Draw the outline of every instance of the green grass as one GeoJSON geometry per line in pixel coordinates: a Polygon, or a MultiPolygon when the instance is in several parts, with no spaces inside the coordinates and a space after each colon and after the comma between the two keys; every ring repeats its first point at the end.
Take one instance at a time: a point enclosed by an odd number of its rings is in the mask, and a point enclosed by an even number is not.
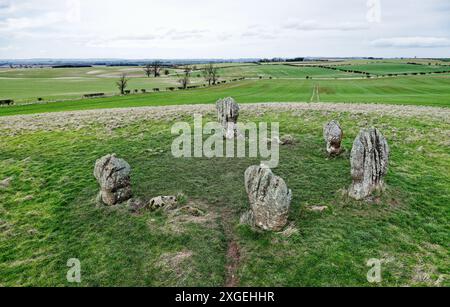
{"type": "MultiPolygon", "coordinates": [[[[174,70],[170,70],[172,75],[168,76],[162,76],[158,78],[148,78],[144,76],[143,69],[134,67],[129,68],[117,67],[94,67],[90,68],[80,68],[58,69],[45,68],[41,69],[26,69],[0,70],[0,99],[14,99],[17,103],[36,102],[39,97],[46,101],[81,98],[84,94],[95,93],[104,93],[108,95],[113,95],[117,93],[117,89],[116,82],[122,73],[126,73],[129,79],[128,88],[131,91],[144,89],[150,93],[155,87],[163,90],[169,87],[179,87],[178,78],[175,74],[179,71],[174,70]]],[[[202,83],[203,79],[194,77],[191,82],[194,84],[202,83]]]]}
{"type": "MultiPolygon", "coordinates": [[[[324,101],[374,102],[437,105],[447,102],[448,90],[442,89],[443,85],[447,86],[448,74],[444,74],[436,78],[421,76],[420,82],[413,78],[384,81],[367,82],[363,80],[356,80],[362,75],[317,67],[305,67],[306,63],[282,64],[276,63],[259,65],[248,63],[220,63],[215,65],[219,68],[220,80],[228,81],[243,77],[251,79],[267,79],[272,78],[275,83],[265,83],[262,90],[259,84],[250,82],[237,86],[230,86],[195,92],[194,97],[200,96],[200,101],[180,93],[170,94],[148,98],[138,98],[136,104],[160,104],[162,99],[168,99],[182,103],[189,97],[190,103],[205,102],[202,98],[209,95],[202,92],[207,91],[213,96],[219,93],[248,97],[248,102],[271,101],[300,101],[307,101],[312,95],[312,90],[317,84],[324,90],[320,94],[324,101]],[[261,98],[257,98],[255,90],[261,91],[261,98]],[[310,85],[312,80],[306,81],[307,76],[314,80],[314,85],[310,85]],[[429,95],[431,99],[423,98],[422,93],[429,95]]],[[[34,103],[40,98],[45,102],[73,99],[79,99],[85,94],[102,92],[110,96],[116,94],[118,90],[115,84],[120,75],[124,73],[130,78],[128,89],[132,91],[144,89],[151,93],[155,87],[164,90],[169,87],[177,87],[182,69],[170,69],[170,75],[157,78],[145,78],[142,67],[99,67],[54,69],[48,68],[18,69],[0,69],[0,99],[13,99],[17,104],[34,103]]],[[[449,68],[449,66],[436,66],[446,62],[431,61],[432,65],[414,65],[406,64],[405,60],[387,60],[379,61],[355,60],[335,63],[351,64],[347,66],[339,66],[340,69],[349,69],[369,72],[374,75],[429,72],[441,71],[449,68]]],[[[193,71],[191,79],[192,85],[201,85],[206,83],[202,76],[202,65],[195,65],[197,70],[193,71]]],[[[429,63],[417,58],[416,63],[429,63]]],[[[121,100],[121,98],[112,98],[112,101],[121,100]]],[[[104,101],[106,105],[115,103],[104,101]]]]}
{"type": "Polygon", "coordinates": [[[232,96],[241,103],[262,102],[309,102],[312,96],[314,87],[319,86],[319,96],[321,102],[348,102],[423,105],[446,107],[450,106],[450,77],[443,76],[425,76],[355,80],[249,80],[203,89],[145,94],[146,95],[133,95],[122,97],[115,97],[57,102],[44,104],[22,105],[0,108],[0,116],[22,114],[106,108],[151,106],[165,105],[214,103],[218,98],[232,96]]]}
{"type": "Polygon", "coordinates": [[[395,74],[410,73],[426,73],[431,72],[450,71],[450,66],[418,65],[397,63],[371,63],[373,64],[358,65],[340,66],[337,68],[342,69],[361,71],[366,72],[377,75],[395,74]]]}
{"type": "MultiPolygon", "coordinates": [[[[48,101],[75,98],[80,98],[85,94],[102,92],[110,95],[117,92],[116,81],[122,73],[126,73],[129,78],[129,90],[144,89],[151,91],[155,88],[165,89],[169,87],[178,87],[179,74],[183,73],[181,69],[170,69],[170,75],[157,78],[145,78],[142,67],[90,67],[88,68],[66,68],[58,69],[46,68],[24,69],[0,69],[0,99],[14,99],[17,103],[34,102],[39,98],[48,101]]],[[[237,64],[233,65],[225,63],[226,64],[218,64],[221,80],[229,80],[233,78],[247,77],[252,78],[264,77],[285,78],[304,78],[308,76],[324,78],[349,77],[355,76],[351,74],[313,67],[300,68],[284,65],[273,65],[237,64]]],[[[196,65],[197,70],[192,73],[191,81],[193,85],[205,83],[200,70],[203,65],[196,65]]]]}
{"type": "Polygon", "coordinates": [[[223,77],[237,77],[241,76],[251,78],[256,78],[261,77],[266,78],[270,77],[277,78],[306,78],[307,76],[315,78],[353,78],[358,77],[358,75],[316,67],[304,67],[285,65],[266,64],[264,65],[242,66],[238,66],[219,70],[219,75],[223,77]]]}
{"type": "Polygon", "coordinates": [[[173,137],[170,132],[172,122],[142,121],[111,130],[95,125],[77,131],[29,132],[9,136],[5,130],[0,139],[0,179],[12,177],[11,187],[0,189],[0,286],[71,286],[65,280],[68,258],[80,258],[82,267],[82,286],[220,286],[225,283],[227,242],[231,239],[223,227],[229,227],[240,248],[241,257],[238,267],[239,286],[370,286],[366,280],[366,261],[371,258],[384,259],[382,286],[430,286],[440,279],[441,285],[449,286],[448,279],[438,278],[449,273],[450,161],[448,146],[448,123],[436,120],[342,113],[303,111],[294,114],[272,112],[258,117],[242,114],[240,121],[279,121],[281,132],[293,135],[298,140],[296,145],[281,148],[280,166],[273,171],[284,178],[294,194],[289,218],[299,232],[289,237],[280,234],[255,232],[238,224],[239,216],[248,206],[243,181],[243,173],[247,167],[259,161],[254,159],[174,159],[169,152],[173,137]],[[218,213],[208,224],[171,224],[165,212],[146,212],[140,215],[131,214],[122,206],[107,208],[95,206],[95,199],[98,187],[92,175],[94,160],[113,151],[132,165],[132,183],[135,196],[147,199],[153,196],[183,192],[190,201],[207,205],[207,213],[218,213]],[[386,192],[375,203],[353,202],[342,196],[341,190],[350,184],[349,149],[361,126],[378,126],[390,143],[392,152],[386,192]],[[326,159],[322,137],[322,124],[332,118],[339,119],[345,131],[344,147],[348,150],[341,158],[326,159]],[[169,264],[161,260],[178,252],[191,252],[192,256],[179,263],[169,264]],[[328,205],[329,210],[321,214],[308,211],[310,205],[328,205]],[[230,211],[230,220],[224,221],[220,214],[224,210],[230,211]]]}

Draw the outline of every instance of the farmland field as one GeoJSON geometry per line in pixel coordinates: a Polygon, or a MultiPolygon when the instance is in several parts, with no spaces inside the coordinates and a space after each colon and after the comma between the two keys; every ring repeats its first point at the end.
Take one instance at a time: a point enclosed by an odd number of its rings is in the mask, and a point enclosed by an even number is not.
{"type": "Polygon", "coordinates": [[[0,108],[0,116],[9,115],[88,109],[166,105],[181,104],[203,104],[212,103],[221,97],[234,96],[240,103],[259,102],[314,102],[352,102],[425,105],[450,107],[450,76],[444,75],[434,75],[432,76],[418,76],[391,78],[347,80],[308,80],[304,79],[258,80],[246,80],[208,88],[169,92],[154,93],[81,100],[44,103],[21,106],[21,105],[0,108]],[[313,97],[314,89],[317,85],[320,97],[313,97]]]}
{"type": "MultiPolygon", "coordinates": [[[[345,72],[317,67],[310,67],[282,64],[268,64],[260,65],[244,63],[224,63],[218,64],[220,80],[229,82],[238,78],[245,78],[249,80],[196,91],[192,93],[163,93],[150,96],[116,97],[103,100],[105,106],[131,100],[137,105],[154,105],[178,103],[205,103],[214,101],[216,97],[227,96],[237,96],[246,102],[289,101],[310,101],[314,87],[318,87],[321,102],[366,102],[412,104],[437,105],[448,106],[449,74],[401,77],[387,79],[363,80],[361,74],[345,72]]],[[[13,99],[18,104],[37,102],[38,98],[43,102],[47,102],[70,99],[79,99],[85,94],[94,93],[117,94],[116,82],[121,74],[126,73],[129,79],[128,88],[132,93],[139,92],[143,89],[147,92],[151,92],[156,88],[162,92],[171,87],[179,87],[178,81],[182,73],[182,68],[169,69],[169,75],[163,75],[159,78],[145,77],[142,67],[91,67],[89,68],[67,68],[57,69],[45,68],[23,69],[0,69],[0,99],[13,99]]],[[[363,65],[337,66],[341,69],[361,70],[373,74],[416,73],[444,70],[449,66],[430,66],[405,64],[401,62],[384,63],[375,62],[363,65]]],[[[207,85],[202,76],[202,65],[196,65],[196,69],[191,74],[191,85],[207,85]]],[[[90,104],[98,105],[96,101],[76,102],[81,108],[85,108],[90,104]]],[[[73,102],[68,101],[65,105],[70,110],[73,102]]],[[[49,104],[49,111],[56,107],[49,104]]],[[[33,107],[37,109],[43,109],[38,105],[33,107]]],[[[11,110],[6,110],[6,114],[10,114],[11,110]]],[[[0,109],[0,115],[5,113],[0,109]]]]}
{"type": "Polygon", "coordinates": [[[393,74],[414,73],[421,73],[440,72],[444,71],[449,72],[450,70],[450,66],[441,66],[413,64],[397,63],[375,63],[373,64],[359,65],[339,66],[339,69],[352,70],[367,72],[372,74],[381,75],[393,74]]]}
{"type": "MultiPolygon", "coordinates": [[[[132,91],[144,89],[151,92],[155,87],[163,90],[169,87],[179,87],[178,80],[183,69],[170,69],[168,76],[162,76],[158,78],[145,78],[142,67],[93,67],[91,68],[62,68],[56,69],[46,68],[24,69],[0,69],[0,99],[13,99],[19,102],[32,102],[40,98],[44,100],[53,100],[73,98],[78,98],[85,94],[101,92],[110,95],[117,92],[115,82],[123,72],[130,78],[129,87],[132,91]]],[[[317,78],[336,78],[359,77],[354,74],[312,67],[294,67],[286,65],[278,65],[232,64],[227,63],[219,65],[220,80],[228,80],[241,77],[252,78],[270,78],[300,78],[304,80],[307,76],[317,78]]],[[[203,65],[198,65],[197,70],[193,71],[191,81],[192,85],[205,83],[200,70],[203,65]]]]}
{"type": "Polygon", "coordinates": [[[350,73],[335,71],[317,67],[298,67],[280,64],[281,65],[264,65],[242,66],[236,66],[231,68],[221,69],[218,74],[224,77],[237,77],[241,76],[251,78],[256,78],[261,77],[266,78],[270,77],[277,78],[306,78],[307,76],[315,78],[352,78],[358,77],[357,75],[350,73]]]}

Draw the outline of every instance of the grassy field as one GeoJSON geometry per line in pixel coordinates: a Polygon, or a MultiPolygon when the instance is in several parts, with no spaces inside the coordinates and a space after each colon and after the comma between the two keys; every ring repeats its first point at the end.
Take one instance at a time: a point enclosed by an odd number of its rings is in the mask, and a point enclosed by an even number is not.
{"type": "MultiPolygon", "coordinates": [[[[120,75],[124,73],[129,77],[128,89],[134,92],[144,89],[148,92],[152,92],[156,88],[160,90],[165,90],[170,87],[179,87],[178,81],[183,68],[169,69],[169,75],[163,75],[158,78],[145,78],[142,67],[107,67],[101,66],[85,68],[68,68],[54,69],[50,68],[16,69],[4,68],[0,70],[0,99],[13,99],[18,104],[38,102],[39,97],[43,102],[72,99],[80,99],[84,94],[95,93],[104,93],[109,96],[117,94],[116,82],[120,75]]],[[[216,65],[219,69],[220,80],[228,81],[243,77],[249,79],[273,79],[273,81],[288,80],[290,83],[275,83],[269,85],[269,89],[283,87],[288,95],[280,92],[276,100],[285,101],[285,96],[292,97],[291,93],[293,88],[304,87],[311,95],[310,83],[304,82],[308,76],[317,82],[312,87],[318,86],[324,88],[321,94],[337,101],[343,96],[350,101],[355,98],[360,102],[380,102],[378,94],[385,92],[369,89],[383,83],[382,87],[387,87],[386,93],[394,94],[395,104],[399,101],[397,96],[401,95],[403,99],[402,103],[417,103],[416,95],[418,92],[416,79],[411,79],[410,85],[402,79],[369,83],[362,81],[353,81],[362,78],[361,74],[345,72],[317,67],[306,67],[302,64],[297,63],[291,64],[276,63],[259,65],[248,63],[225,63],[216,65]],[[350,81],[342,84],[338,82],[326,82],[326,81],[350,81]],[[405,95],[405,90],[410,90],[412,95],[405,95]],[[334,94],[335,89],[341,91],[334,94]],[[358,96],[362,93],[364,97],[358,96]]],[[[344,66],[338,61],[339,69],[346,69],[362,71],[377,75],[430,72],[446,70],[450,66],[440,66],[443,62],[432,62],[433,65],[411,65],[399,60],[390,62],[375,61],[369,62],[355,59],[349,66],[344,66]]],[[[442,80],[427,78],[425,83],[431,95],[441,95],[442,80]],[[430,89],[432,81],[436,81],[436,89],[430,89]]],[[[195,69],[191,75],[191,85],[202,85],[206,84],[201,71],[203,65],[194,65],[195,69]]],[[[306,101],[302,90],[296,96],[296,100],[306,101]]],[[[253,83],[247,83],[243,86],[249,85],[248,91],[253,91],[257,86],[253,83]]],[[[216,93],[216,88],[210,91],[216,93]]],[[[391,102],[388,97],[387,103],[391,102]]]]}
{"type": "Polygon", "coordinates": [[[339,66],[339,69],[351,70],[367,72],[371,74],[380,75],[394,74],[411,73],[426,73],[433,72],[450,71],[450,66],[420,65],[400,63],[373,63],[371,64],[359,65],[339,66]]]}
{"type": "MultiPolygon", "coordinates": [[[[46,68],[20,69],[0,68],[0,99],[13,99],[17,102],[35,102],[39,98],[46,100],[57,100],[75,98],[79,98],[85,94],[102,92],[109,95],[116,94],[117,90],[115,83],[121,74],[125,73],[130,79],[128,87],[131,91],[145,89],[151,92],[154,88],[165,89],[169,87],[179,87],[178,79],[183,69],[169,69],[169,75],[163,75],[158,78],[145,78],[142,67],[103,67],[75,68],[62,68],[58,69],[46,68]]],[[[220,80],[228,80],[241,77],[254,78],[306,78],[307,76],[317,78],[343,78],[356,77],[358,75],[315,67],[296,67],[285,65],[266,65],[225,63],[218,64],[220,80]]],[[[201,70],[203,65],[195,65],[196,70],[191,73],[191,85],[205,84],[201,70]]]]}
{"type": "MultiPolygon", "coordinates": [[[[103,93],[111,95],[117,93],[117,88],[115,83],[121,74],[125,73],[130,78],[128,87],[131,91],[145,89],[150,92],[155,88],[165,89],[167,87],[175,87],[179,86],[177,80],[176,74],[181,71],[171,69],[169,76],[162,76],[159,78],[148,78],[144,76],[143,69],[138,67],[92,67],[90,68],[71,68],[53,69],[49,68],[35,69],[0,69],[0,99],[12,98],[19,102],[35,102],[39,98],[46,100],[53,100],[75,98],[79,98],[88,93],[103,93]]],[[[196,84],[204,81],[198,78],[193,78],[191,83],[196,84]]]]}
{"type": "MultiPolygon", "coordinates": [[[[368,115],[345,112],[294,111],[278,112],[274,109],[258,116],[244,111],[240,121],[279,121],[282,133],[292,134],[297,140],[296,145],[281,148],[280,166],[273,171],[284,178],[294,194],[290,215],[291,233],[264,233],[239,225],[239,217],[248,207],[243,181],[245,168],[260,161],[256,159],[175,159],[170,155],[172,119],[137,121],[110,127],[94,123],[81,129],[39,130],[16,134],[6,130],[0,131],[0,179],[12,177],[10,187],[0,187],[0,286],[66,286],[67,258],[79,258],[82,265],[82,286],[223,286],[227,278],[227,247],[231,241],[238,243],[240,255],[236,273],[238,286],[370,286],[366,280],[368,258],[383,259],[383,286],[448,286],[449,263],[448,252],[449,241],[450,161],[448,138],[449,122],[427,118],[368,115]],[[131,214],[124,204],[114,208],[96,206],[95,199],[98,187],[92,174],[93,164],[102,155],[114,152],[132,164],[132,183],[135,196],[147,199],[157,195],[184,194],[184,202],[203,209],[203,217],[175,216],[162,211],[131,214]],[[378,126],[389,140],[392,153],[386,193],[372,202],[354,202],[342,196],[342,192],[350,183],[349,149],[361,126],[378,126]],[[322,137],[322,124],[333,118],[339,120],[344,128],[346,154],[336,159],[326,159],[322,137]],[[308,208],[314,205],[325,205],[330,208],[322,213],[311,212],[308,208]]],[[[212,114],[207,119],[216,120],[212,114]]]]}
{"type": "Polygon", "coordinates": [[[289,65],[254,65],[252,66],[237,66],[219,70],[219,75],[223,77],[236,77],[243,76],[249,78],[256,78],[260,77],[267,78],[271,77],[276,78],[291,78],[293,79],[298,78],[305,79],[307,76],[315,78],[353,78],[358,77],[358,75],[316,67],[297,67],[289,65]]]}
{"type": "Polygon", "coordinates": [[[106,98],[57,102],[44,104],[21,105],[9,107],[0,107],[0,116],[21,114],[105,108],[151,106],[164,105],[208,103],[213,103],[220,97],[234,96],[240,103],[257,102],[307,102],[311,101],[332,102],[355,102],[441,106],[446,107],[450,106],[450,77],[442,75],[424,76],[355,80],[262,80],[247,80],[208,88],[183,91],[167,92],[112,97],[106,98]],[[319,96],[314,95],[314,87],[318,87],[319,96]]]}

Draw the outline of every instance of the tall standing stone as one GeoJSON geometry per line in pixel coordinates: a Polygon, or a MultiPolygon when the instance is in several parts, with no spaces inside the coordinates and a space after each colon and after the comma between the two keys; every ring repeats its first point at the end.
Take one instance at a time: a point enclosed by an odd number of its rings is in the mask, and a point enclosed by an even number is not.
{"type": "Polygon", "coordinates": [[[290,205],[292,198],[292,191],[288,189],[286,184],[283,179],[273,174],[269,168],[258,166],[250,166],[245,173],[245,185],[251,207],[251,211],[244,214],[242,220],[248,220],[249,218],[253,221],[245,221],[248,223],[259,227],[265,230],[278,231],[282,230],[287,225],[290,205]]]}
{"type": "Polygon", "coordinates": [[[343,136],[343,132],[338,122],[334,120],[324,126],[323,133],[326,144],[326,148],[327,152],[330,156],[335,156],[341,154],[342,152],[341,144],[343,136]]]}
{"type": "Polygon", "coordinates": [[[361,200],[369,196],[375,191],[384,189],[384,178],[387,173],[389,156],[389,147],[385,138],[379,130],[375,128],[361,130],[354,142],[351,154],[351,173],[353,181],[349,191],[349,196],[357,200],[361,200]]]}
{"type": "Polygon", "coordinates": [[[112,206],[125,201],[132,197],[130,174],[131,168],[129,164],[125,160],[117,158],[114,153],[111,155],[107,155],[96,161],[94,171],[94,175],[100,186],[100,194],[101,200],[104,204],[112,206]]]}
{"type": "Polygon", "coordinates": [[[223,129],[224,137],[227,139],[232,139],[238,135],[237,127],[237,123],[239,115],[239,106],[233,98],[226,98],[217,101],[216,105],[219,123],[222,125],[223,129]]]}

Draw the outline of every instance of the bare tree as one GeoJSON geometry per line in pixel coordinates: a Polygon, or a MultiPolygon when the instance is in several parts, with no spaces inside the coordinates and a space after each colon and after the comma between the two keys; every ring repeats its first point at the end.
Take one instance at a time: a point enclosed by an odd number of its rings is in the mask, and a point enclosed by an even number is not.
{"type": "Polygon", "coordinates": [[[162,63],[161,61],[155,61],[150,64],[151,68],[151,70],[155,78],[160,76],[160,74],[162,63]]]}
{"type": "Polygon", "coordinates": [[[184,69],[182,77],[178,81],[181,85],[183,89],[186,89],[187,87],[190,83],[190,76],[192,69],[188,66],[187,65],[184,69]]]}
{"type": "Polygon", "coordinates": [[[127,87],[128,81],[127,75],[126,74],[122,74],[120,78],[116,83],[117,86],[122,96],[123,95],[124,95],[127,87]]]}
{"type": "Polygon", "coordinates": [[[144,67],[144,71],[147,77],[150,77],[151,76],[153,72],[152,65],[150,64],[146,64],[144,67]]]}
{"type": "Polygon", "coordinates": [[[203,75],[205,79],[208,83],[210,86],[211,84],[215,85],[219,77],[218,74],[218,68],[217,68],[212,64],[214,63],[209,63],[208,66],[207,64],[203,70],[203,75]]]}

